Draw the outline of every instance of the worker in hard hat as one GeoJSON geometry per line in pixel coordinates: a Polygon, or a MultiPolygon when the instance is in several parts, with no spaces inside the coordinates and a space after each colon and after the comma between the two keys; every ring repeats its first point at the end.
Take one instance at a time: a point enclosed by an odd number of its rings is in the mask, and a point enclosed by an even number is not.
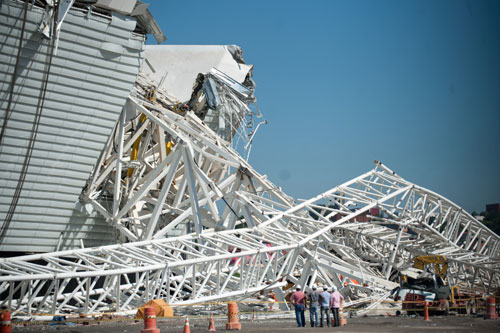
{"type": "Polygon", "coordinates": [[[320,327],[323,327],[323,320],[325,317],[326,321],[326,324],[329,328],[330,324],[329,312],[331,295],[328,291],[328,287],[327,286],[323,286],[323,292],[321,292],[319,296],[320,296],[321,315],[320,322],[320,327]]]}
{"type": "Polygon", "coordinates": [[[319,293],[317,290],[317,285],[313,284],[310,291],[307,294],[307,301],[310,311],[310,319],[311,327],[317,327],[319,326],[318,317],[319,297],[319,293]]]}
{"type": "Polygon", "coordinates": [[[330,301],[330,305],[334,322],[333,321],[332,326],[340,326],[339,311],[340,306],[344,298],[337,290],[336,286],[332,286],[332,292],[330,301]]]}
{"type": "Polygon", "coordinates": [[[306,297],[304,293],[301,289],[301,285],[296,285],[296,291],[291,294],[290,300],[292,304],[295,308],[296,319],[297,321],[298,327],[305,327],[305,317],[304,312],[306,304],[306,297]]]}

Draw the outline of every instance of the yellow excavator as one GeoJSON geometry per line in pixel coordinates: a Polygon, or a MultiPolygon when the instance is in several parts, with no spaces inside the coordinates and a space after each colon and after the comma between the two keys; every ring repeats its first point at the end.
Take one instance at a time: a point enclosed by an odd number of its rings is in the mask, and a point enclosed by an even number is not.
{"type": "Polygon", "coordinates": [[[425,302],[439,302],[451,300],[452,305],[455,301],[454,296],[458,288],[450,288],[447,277],[448,263],[446,257],[442,255],[425,255],[417,256],[414,260],[413,267],[400,272],[400,288],[396,296],[397,300],[409,301],[409,303],[403,303],[403,310],[414,311],[422,307],[425,302]],[[434,269],[433,270],[429,267],[431,264],[434,269]]]}
{"type": "MultiPolygon", "coordinates": [[[[435,273],[441,277],[446,284],[447,282],[447,277],[448,263],[446,257],[442,255],[429,255],[427,256],[417,256],[414,260],[413,267],[419,269],[424,270],[425,266],[428,265],[433,264],[435,273]]],[[[458,286],[451,286],[451,292],[450,296],[452,304],[455,304],[456,302],[455,298],[458,293],[458,286]]]]}

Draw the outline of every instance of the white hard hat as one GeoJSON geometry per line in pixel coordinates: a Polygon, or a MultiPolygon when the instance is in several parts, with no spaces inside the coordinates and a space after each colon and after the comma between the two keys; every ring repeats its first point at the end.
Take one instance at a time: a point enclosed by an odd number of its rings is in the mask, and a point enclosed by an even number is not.
{"type": "Polygon", "coordinates": [[[337,289],[337,287],[336,286],[332,286],[332,291],[336,291],[337,289]]]}
{"type": "Polygon", "coordinates": [[[298,283],[298,285],[296,285],[296,289],[299,290],[301,289],[301,287],[298,283]]]}
{"type": "Polygon", "coordinates": [[[323,288],[324,290],[328,290],[328,286],[324,285],[323,288]]]}
{"type": "Polygon", "coordinates": [[[317,289],[317,285],[315,284],[313,284],[312,287],[312,289],[317,289]]]}

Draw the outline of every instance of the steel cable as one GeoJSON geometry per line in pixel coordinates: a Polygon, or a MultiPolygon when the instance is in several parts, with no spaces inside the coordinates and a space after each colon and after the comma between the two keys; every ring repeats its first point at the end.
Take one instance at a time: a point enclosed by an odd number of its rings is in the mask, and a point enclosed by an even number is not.
{"type": "MultiPolygon", "coordinates": [[[[0,244],[2,244],[8,230],[17,206],[21,194],[28,169],[37,135],[45,98],[46,91],[47,89],[52,61],[54,53],[55,43],[56,38],[52,38],[47,50],[47,54],[45,60],[45,64],[46,70],[44,71],[44,75],[36,109],[31,133],[25,157],[14,194],[2,227],[0,235],[0,244]]],[[[57,17],[59,8],[58,3],[55,6],[54,17],[57,17]]],[[[55,36],[56,25],[54,23],[53,27],[52,36],[55,36]]],[[[26,6],[25,17],[26,15],[27,8],[26,6]]]]}
{"type": "Polygon", "coordinates": [[[7,126],[11,109],[12,102],[14,93],[15,82],[19,66],[19,61],[21,57],[22,46],[24,39],[24,34],[27,18],[28,4],[28,0],[25,0],[23,9],[24,11],[23,21],[21,31],[18,48],[18,52],[16,57],[16,61],[13,74],[12,76],[8,103],[7,108],[5,112],[4,119],[2,126],[2,129],[0,133],[0,149],[2,146],[3,140],[7,126]]]}

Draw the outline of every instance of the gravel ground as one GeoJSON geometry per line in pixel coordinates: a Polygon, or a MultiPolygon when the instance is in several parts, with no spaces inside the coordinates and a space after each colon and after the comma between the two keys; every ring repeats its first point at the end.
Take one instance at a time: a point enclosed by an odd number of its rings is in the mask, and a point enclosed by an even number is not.
{"type": "MultiPolygon", "coordinates": [[[[469,316],[433,316],[429,322],[425,322],[422,317],[394,316],[375,316],[352,318],[348,319],[347,326],[331,328],[314,328],[308,327],[298,328],[292,313],[280,313],[282,314],[259,315],[257,320],[244,319],[249,316],[244,316],[240,321],[242,328],[241,332],[313,332],[328,331],[351,332],[468,332],[500,332],[500,320],[486,320],[469,316]]],[[[87,332],[124,333],[139,333],[144,327],[142,321],[127,320],[129,321],[106,321],[98,322],[90,321],[88,325],[79,324],[75,326],[57,325],[52,326],[46,325],[13,326],[12,332],[43,332],[47,331],[77,333],[87,332]]],[[[173,318],[171,319],[158,319],[157,326],[161,332],[183,332],[184,324],[184,318],[173,318]]],[[[195,317],[189,319],[191,332],[204,332],[208,331],[209,318],[199,318],[195,317]]],[[[216,331],[224,331],[227,318],[221,316],[215,319],[216,331]]]]}

